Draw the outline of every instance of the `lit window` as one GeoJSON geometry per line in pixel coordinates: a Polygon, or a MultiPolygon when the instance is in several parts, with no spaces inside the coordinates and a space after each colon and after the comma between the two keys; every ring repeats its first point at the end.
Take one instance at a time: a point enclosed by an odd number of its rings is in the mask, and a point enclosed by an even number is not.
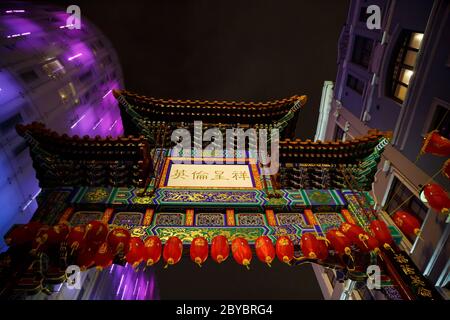
{"type": "Polygon", "coordinates": [[[400,37],[392,60],[389,74],[393,76],[388,83],[389,95],[397,101],[401,103],[405,100],[412,75],[414,74],[414,69],[421,44],[423,38],[423,34],[409,31],[405,31],[400,37]]]}
{"type": "Polygon", "coordinates": [[[58,93],[63,103],[65,103],[71,98],[76,98],[76,91],[74,86],[72,82],[71,82],[62,88],[58,90],[58,93]]]}
{"type": "Polygon", "coordinates": [[[60,60],[54,60],[52,61],[47,63],[43,65],[42,64],[42,68],[47,75],[52,78],[54,78],[60,75],[66,74],[65,73],[65,69],[63,65],[58,61],[60,60]]]}

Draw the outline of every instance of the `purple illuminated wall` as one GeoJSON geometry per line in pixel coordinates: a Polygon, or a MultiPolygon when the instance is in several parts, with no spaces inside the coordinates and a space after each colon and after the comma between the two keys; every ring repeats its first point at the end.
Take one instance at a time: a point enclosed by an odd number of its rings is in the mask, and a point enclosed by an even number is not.
{"type": "Polygon", "coordinates": [[[1,1],[0,6],[0,201],[2,208],[0,219],[0,252],[6,249],[2,237],[14,223],[26,223],[31,217],[36,209],[36,196],[40,190],[27,149],[20,149],[23,139],[17,135],[14,128],[17,123],[43,122],[49,128],[63,134],[85,136],[116,137],[124,133],[118,105],[112,94],[113,88],[124,88],[121,67],[113,46],[103,34],[82,15],[81,30],[68,29],[66,8],[26,3],[18,3],[1,1]],[[62,66],[51,74],[44,66],[53,60],[62,66]],[[65,90],[66,101],[60,93],[65,90]]]}

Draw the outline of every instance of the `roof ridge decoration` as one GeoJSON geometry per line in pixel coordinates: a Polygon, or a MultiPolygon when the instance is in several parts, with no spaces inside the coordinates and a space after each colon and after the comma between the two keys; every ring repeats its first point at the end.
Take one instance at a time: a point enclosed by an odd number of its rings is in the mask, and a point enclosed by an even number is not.
{"type": "Polygon", "coordinates": [[[42,187],[73,186],[143,186],[150,172],[152,164],[148,142],[144,136],[123,136],[115,138],[109,137],[103,138],[99,136],[93,137],[85,136],[81,138],[76,135],[71,137],[66,134],[60,134],[47,128],[41,123],[34,122],[27,125],[17,125],[16,129],[19,135],[23,137],[30,148],[30,152],[39,182],[42,187]]]}
{"type": "Polygon", "coordinates": [[[305,105],[307,101],[307,95],[296,95],[286,98],[276,100],[261,102],[255,102],[251,101],[247,102],[241,101],[233,101],[235,100],[227,101],[223,100],[221,101],[213,100],[215,101],[203,100],[193,100],[185,99],[187,100],[177,99],[165,99],[161,98],[149,97],[132,93],[126,90],[121,90],[113,89],[113,95],[117,98],[121,96],[132,98],[140,102],[150,104],[168,105],[193,106],[217,106],[234,107],[238,106],[259,107],[276,107],[283,106],[290,103],[300,102],[301,106],[305,105]]]}

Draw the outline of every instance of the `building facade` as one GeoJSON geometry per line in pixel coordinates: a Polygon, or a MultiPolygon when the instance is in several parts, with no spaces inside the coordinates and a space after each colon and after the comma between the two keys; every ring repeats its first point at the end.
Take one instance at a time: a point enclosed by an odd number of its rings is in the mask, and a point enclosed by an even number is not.
{"type": "MultiPolygon", "coordinates": [[[[450,226],[448,216],[434,211],[419,198],[422,187],[428,183],[435,182],[450,190],[450,181],[440,172],[446,159],[428,154],[419,155],[426,134],[436,129],[444,137],[449,137],[450,115],[450,92],[447,87],[450,82],[450,44],[447,37],[450,32],[450,6],[448,1],[373,1],[353,0],[350,5],[348,17],[339,39],[338,74],[330,95],[330,84],[325,84],[316,139],[335,140],[346,140],[363,134],[372,128],[392,132],[392,138],[383,155],[372,188],[377,210],[381,210],[384,219],[388,224],[395,226],[392,215],[399,210],[409,211],[421,222],[421,237],[408,238],[404,236],[401,245],[410,255],[419,268],[445,297],[449,298],[450,244],[449,240],[450,226]],[[371,13],[367,13],[368,5],[377,5],[381,10],[381,29],[369,29],[366,22],[371,13]]],[[[328,287],[328,296],[340,294],[328,287]]],[[[345,289],[341,284],[337,292],[345,289]]]]}
{"type": "MultiPolygon", "coordinates": [[[[92,24],[82,14],[81,21],[81,30],[70,29],[66,8],[17,2],[1,2],[0,7],[0,145],[0,199],[3,203],[0,235],[4,235],[11,225],[28,221],[37,207],[35,200],[41,189],[38,183],[26,145],[16,132],[15,128],[16,124],[38,121],[46,124],[61,134],[88,136],[117,136],[123,132],[119,110],[112,94],[112,89],[123,86],[123,78],[117,55],[109,40],[92,24]]],[[[5,250],[4,243],[0,240],[0,251],[5,250]]]]}

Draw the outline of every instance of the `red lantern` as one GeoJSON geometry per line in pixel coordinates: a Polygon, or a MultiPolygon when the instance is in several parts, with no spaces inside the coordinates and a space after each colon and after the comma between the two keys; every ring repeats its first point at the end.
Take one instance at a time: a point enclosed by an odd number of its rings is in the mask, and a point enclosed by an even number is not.
{"type": "Polygon", "coordinates": [[[230,249],[229,250],[229,246],[228,241],[226,237],[222,235],[218,235],[213,238],[211,244],[211,258],[218,263],[220,263],[224,261],[228,258],[230,249]]]}
{"type": "Polygon", "coordinates": [[[291,261],[294,257],[294,246],[292,241],[291,241],[289,237],[285,236],[282,236],[277,239],[276,244],[276,253],[279,260],[289,265],[291,261]]]}
{"type": "Polygon", "coordinates": [[[232,253],[233,257],[237,263],[244,266],[248,269],[252,258],[252,254],[251,249],[246,239],[245,239],[241,237],[236,237],[232,242],[232,253]]]}
{"type": "Polygon", "coordinates": [[[95,254],[94,259],[94,265],[95,263],[97,269],[99,270],[103,270],[103,269],[108,267],[112,264],[114,257],[112,250],[108,246],[107,242],[103,242],[100,246],[95,254]]]}
{"type": "Polygon", "coordinates": [[[206,260],[208,256],[208,244],[207,240],[203,237],[197,237],[192,240],[190,250],[190,254],[191,260],[201,267],[202,263],[204,263],[206,260]]]}
{"type": "Polygon", "coordinates": [[[169,237],[165,244],[163,251],[163,258],[166,263],[165,269],[169,265],[173,265],[179,262],[181,258],[183,249],[183,245],[181,240],[177,237],[169,237]]]}
{"type": "Polygon", "coordinates": [[[393,245],[394,241],[390,232],[385,222],[381,220],[373,220],[370,224],[370,228],[375,237],[379,242],[381,244],[386,248],[390,248],[391,245],[393,245]]]}
{"type": "Polygon", "coordinates": [[[424,142],[421,150],[421,154],[427,153],[432,154],[437,156],[450,157],[450,140],[440,135],[438,131],[435,130],[429,133],[428,133],[424,140],[424,142]]]}
{"type": "Polygon", "coordinates": [[[108,233],[108,229],[107,225],[100,221],[95,220],[90,222],[86,225],[85,232],[85,239],[88,244],[94,244],[98,245],[103,242],[106,238],[108,233]]]}
{"type": "Polygon", "coordinates": [[[344,222],[345,223],[342,223],[340,227],[340,231],[346,235],[351,240],[353,244],[357,245],[360,249],[368,248],[367,244],[366,242],[369,237],[369,235],[360,227],[356,225],[344,222]]]}
{"type": "Polygon", "coordinates": [[[34,240],[33,240],[31,253],[33,254],[37,254],[37,253],[46,251],[49,247],[48,239],[49,237],[49,233],[50,227],[48,226],[43,226],[38,232],[34,240]]]}
{"type": "Polygon", "coordinates": [[[146,262],[147,266],[150,266],[157,263],[160,259],[162,250],[162,246],[161,241],[157,236],[150,236],[145,240],[144,245],[144,259],[146,262]]]}
{"type": "Polygon", "coordinates": [[[81,247],[84,242],[85,228],[85,226],[81,225],[72,228],[69,233],[67,239],[68,246],[71,248],[71,255],[77,250],[81,247]]]}
{"type": "MultiPolygon", "coordinates": [[[[326,252],[326,256],[328,254],[327,250],[325,251],[321,250],[321,245],[320,240],[318,240],[314,234],[310,233],[304,233],[301,238],[300,244],[303,255],[305,258],[314,259],[319,259],[319,255],[322,261],[324,252],[326,252]]],[[[323,241],[323,246],[324,244],[326,249],[326,246],[324,242],[323,241]]]]}
{"type": "Polygon", "coordinates": [[[65,241],[70,231],[70,227],[66,224],[59,224],[54,226],[48,230],[48,241],[49,245],[59,245],[64,241],[65,241]]]}
{"type": "Polygon", "coordinates": [[[97,246],[92,245],[90,246],[86,246],[84,247],[78,252],[76,261],[81,270],[85,270],[91,267],[95,262],[95,258],[97,251],[99,247],[97,246]]]}
{"type": "Polygon", "coordinates": [[[328,256],[328,248],[327,241],[329,240],[323,239],[318,239],[319,243],[317,255],[317,258],[320,260],[325,260],[328,256]]]}
{"type": "Polygon", "coordinates": [[[408,212],[404,211],[397,211],[393,216],[393,220],[403,233],[410,237],[413,237],[419,235],[420,231],[420,223],[418,219],[408,212]]]}
{"type": "Polygon", "coordinates": [[[369,238],[367,240],[367,248],[359,248],[364,252],[374,251],[376,253],[378,253],[380,251],[379,246],[379,241],[374,237],[370,235],[369,234],[369,238]]]}
{"type": "Polygon", "coordinates": [[[427,184],[423,189],[424,195],[430,206],[435,210],[442,213],[449,213],[450,207],[450,199],[447,194],[445,190],[440,185],[436,184],[427,184]]]}
{"type": "Polygon", "coordinates": [[[107,239],[108,244],[112,250],[114,254],[116,254],[123,253],[124,255],[128,252],[129,248],[129,243],[131,236],[128,230],[124,228],[120,227],[117,227],[109,232],[107,239]]]}
{"type": "Polygon", "coordinates": [[[334,229],[327,231],[326,237],[330,242],[331,246],[337,253],[341,255],[345,254],[351,257],[351,240],[345,234],[338,230],[334,229]]]}
{"type": "Polygon", "coordinates": [[[29,222],[29,223],[15,227],[7,236],[5,239],[5,243],[9,246],[19,246],[27,244],[31,244],[34,239],[39,231],[44,225],[39,222],[29,222]]]}
{"type": "Polygon", "coordinates": [[[450,179],[450,159],[448,159],[444,164],[443,166],[442,173],[446,178],[450,179]]]}
{"type": "Polygon", "coordinates": [[[274,259],[276,254],[275,249],[275,248],[271,239],[267,236],[261,236],[256,239],[255,244],[255,248],[256,254],[258,258],[261,262],[265,263],[270,267],[272,262],[274,259]]]}
{"type": "Polygon", "coordinates": [[[139,265],[143,258],[144,254],[144,244],[141,238],[139,237],[131,237],[130,241],[129,242],[129,249],[125,257],[127,263],[131,264],[133,268],[135,268],[139,265]]]}

